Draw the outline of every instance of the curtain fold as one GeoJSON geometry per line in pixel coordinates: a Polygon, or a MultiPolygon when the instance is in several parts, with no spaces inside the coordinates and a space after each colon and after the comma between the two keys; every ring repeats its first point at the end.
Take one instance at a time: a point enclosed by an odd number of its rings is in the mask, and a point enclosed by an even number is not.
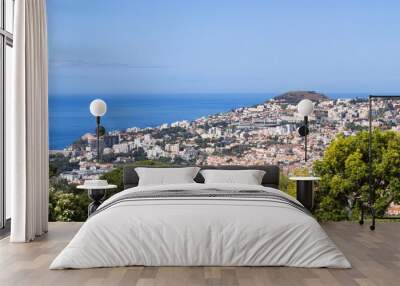
{"type": "Polygon", "coordinates": [[[13,94],[9,101],[10,110],[6,111],[6,120],[7,128],[6,133],[9,137],[6,143],[6,165],[8,169],[6,180],[7,187],[11,188],[11,231],[10,242],[28,242],[48,231],[48,225],[48,81],[48,67],[46,5],[45,0],[20,0],[15,2],[14,37],[14,58],[15,62],[13,74],[13,94]]]}

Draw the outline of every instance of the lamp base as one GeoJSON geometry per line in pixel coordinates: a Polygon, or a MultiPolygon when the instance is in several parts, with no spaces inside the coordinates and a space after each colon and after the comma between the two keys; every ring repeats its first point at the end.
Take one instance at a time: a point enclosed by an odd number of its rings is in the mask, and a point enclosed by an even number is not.
{"type": "Polygon", "coordinates": [[[88,194],[89,198],[93,201],[89,204],[88,209],[88,216],[89,216],[94,212],[96,211],[99,206],[100,206],[106,195],[106,190],[104,189],[90,189],[88,190],[88,194]]]}

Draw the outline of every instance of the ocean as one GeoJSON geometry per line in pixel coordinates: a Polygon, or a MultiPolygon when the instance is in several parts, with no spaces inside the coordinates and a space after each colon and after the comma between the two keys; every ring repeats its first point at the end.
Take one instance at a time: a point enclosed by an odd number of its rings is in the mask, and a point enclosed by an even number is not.
{"type": "MultiPolygon", "coordinates": [[[[225,112],[235,108],[255,105],[263,102],[271,98],[277,94],[269,93],[244,93],[240,94],[182,94],[120,95],[49,95],[49,144],[51,150],[59,150],[69,145],[85,133],[90,132],[95,132],[95,118],[90,114],[89,105],[93,99],[100,98],[106,101],[108,109],[106,114],[102,119],[102,124],[107,131],[116,130],[123,130],[130,127],[153,127],[158,126],[164,123],[170,123],[181,120],[192,120],[201,117],[221,112],[225,112]]],[[[367,94],[356,94],[328,94],[331,98],[365,96],[367,94]]]]}

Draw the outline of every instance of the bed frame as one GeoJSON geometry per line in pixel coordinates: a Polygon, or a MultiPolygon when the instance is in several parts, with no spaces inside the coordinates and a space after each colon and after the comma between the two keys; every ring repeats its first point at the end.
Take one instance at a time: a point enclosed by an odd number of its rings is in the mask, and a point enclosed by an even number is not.
{"type": "MultiPolygon", "coordinates": [[[[279,183],[280,171],[279,167],[275,165],[255,166],[234,166],[228,165],[230,166],[198,166],[203,170],[207,169],[230,170],[262,170],[266,172],[262,180],[262,185],[266,187],[270,187],[274,188],[279,189],[279,183]]],[[[123,181],[124,189],[135,187],[138,185],[139,179],[138,175],[135,170],[136,166],[125,166],[123,172],[123,181]]],[[[198,183],[204,183],[204,179],[202,175],[198,173],[194,180],[198,183]]],[[[150,165],[145,167],[151,167],[150,165]]],[[[183,166],[177,166],[180,167],[185,167],[183,166]]]]}

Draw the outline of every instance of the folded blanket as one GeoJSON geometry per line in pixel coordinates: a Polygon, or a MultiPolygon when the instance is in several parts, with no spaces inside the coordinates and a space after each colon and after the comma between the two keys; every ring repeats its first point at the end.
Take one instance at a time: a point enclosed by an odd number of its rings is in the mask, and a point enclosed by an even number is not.
{"type": "Polygon", "coordinates": [[[167,190],[159,191],[133,192],[127,193],[114,199],[104,202],[92,215],[92,216],[97,214],[120,203],[130,201],[135,201],[157,199],[173,199],[177,200],[192,199],[204,199],[208,200],[212,198],[231,199],[236,199],[243,200],[241,199],[252,200],[250,199],[262,200],[284,204],[291,206],[306,214],[311,215],[307,209],[302,204],[297,201],[295,201],[282,194],[265,190],[245,189],[232,191],[221,188],[209,188],[207,187],[200,190],[167,190]]]}

